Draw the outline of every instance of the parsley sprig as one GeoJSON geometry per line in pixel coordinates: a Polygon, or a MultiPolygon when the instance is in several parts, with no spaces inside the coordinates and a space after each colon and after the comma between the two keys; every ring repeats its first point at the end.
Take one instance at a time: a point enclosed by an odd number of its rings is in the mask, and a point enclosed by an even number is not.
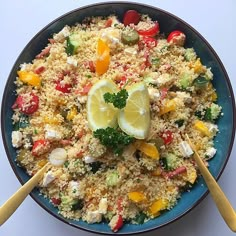
{"type": "Polygon", "coordinates": [[[103,128],[97,129],[97,130],[93,132],[94,137],[99,139],[102,144],[107,147],[112,149],[115,154],[117,155],[121,155],[124,148],[124,147],[128,145],[134,141],[134,138],[117,129],[111,128],[112,127],[108,127],[104,129],[103,128]]]}
{"type": "Polygon", "coordinates": [[[128,92],[124,89],[121,90],[117,93],[115,94],[114,92],[113,94],[108,92],[103,95],[104,97],[105,102],[108,103],[113,103],[114,107],[121,109],[125,107],[126,105],[126,101],[128,97],[128,92]]]}

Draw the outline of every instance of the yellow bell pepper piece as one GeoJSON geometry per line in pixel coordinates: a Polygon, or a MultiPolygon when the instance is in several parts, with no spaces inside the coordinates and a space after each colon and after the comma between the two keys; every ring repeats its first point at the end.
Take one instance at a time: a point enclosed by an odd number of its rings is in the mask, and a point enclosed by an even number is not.
{"type": "Polygon", "coordinates": [[[197,178],[197,173],[195,169],[191,169],[191,171],[188,171],[187,169],[187,179],[189,183],[194,184],[197,178]]]}
{"type": "Polygon", "coordinates": [[[97,51],[97,57],[95,69],[97,74],[100,75],[104,74],[108,69],[109,68],[110,60],[110,49],[107,43],[100,39],[98,40],[97,51]]]}
{"type": "Polygon", "coordinates": [[[28,84],[29,85],[35,86],[38,87],[41,85],[41,79],[39,75],[34,73],[35,72],[29,71],[17,71],[17,73],[19,77],[19,79],[23,82],[28,84]]]}
{"type": "Polygon", "coordinates": [[[46,165],[48,161],[45,159],[41,159],[43,160],[38,161],[37,165],[41,168],[45,165],[46,165]]]}
{"type": "Polygon", "coordinates": [[[156,167],[158,168],[152,172],[151,175],[154,176],[160,176],[162,172],[162,169],[160,167],[156,167]]]}
{"type": "Polygon", "coordinates": [[[148,210],[148,212],[150,215],[155,217],[156,216],[160,215],[160,211],[163,210],[165,210],[167,208],[168,202],[166,199],[159,199],[157,200],[151,204],[151,205],[148,210]]]}
{"type": "Polygon", "coordinates": [[[68,113],[66,117],[67,119],[68,120],[73,120],[74,118],[78,113],[78,112],[75,106],[74,105],[68,113]]]}
{"type": "Polygon", "coordinates": [[[194,128],[201,132],[202,134],[207,136],[210,137],[211,135],[211,133],[206,125],[203,121],[197,120],[194,122],[194,128]]]}
{"type": "Polygon", "coordinates": [[[160,157],[158,150],[154,144],[145,142],[143,141],[136,141],[134,144],[136,148],[145,154],[149,157],[154,158],[152,159],[157,159],[157,161],[160,157]]]}
{"type": "Polygon", "coordinates": [[[61,121],[56,117],[44,117],[43,120],[44,123],[48,124],[57,125],[61,123],[61,121]]]}
{"type": "Polygon", "coordinates": [[[202,64],[200,60],[200,58],[198,58],[195,62],[193,66],[194,70],[194,72],[200,74],[205,72],[206,70],[204,66],[202,64]]]}
{"type": "Polygon", "coordinates": [[[159,114],[162,115],[168,113],[168,112],[176,110],[176,104],[175,100],[171,99],[173,100],[167,100],[163,107],[160,108],[160,110],[159,114]]]}
{"type": "Polygon", "coordinates": [[[215,102],[216,101],[218,97],[217,98],[217,93],[215,91],[211,94],[210,99],[211,97],[211,101],[215,102]]]}
{"type": "Polygon", "coordinates": [[[145,195],[141,192],[137,192],[133,191],[135,192],[129,192],[128,194],[128,198],[132,201],[136,203],[142,202],[142,201],[146,200],[146,199],[145,195]]]}

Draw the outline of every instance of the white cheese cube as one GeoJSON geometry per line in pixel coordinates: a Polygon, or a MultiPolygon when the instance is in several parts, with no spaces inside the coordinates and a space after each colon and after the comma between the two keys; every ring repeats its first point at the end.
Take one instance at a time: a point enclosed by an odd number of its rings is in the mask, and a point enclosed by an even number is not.
{"type": "Polygon", "coordinates": [[[206,154],[207,159],[209,159],[213,158],[216,153],[217,150],[213,147],[209,147],[206,151],[205,156],[206,154]]]}
{"type": "Polygon", "coordinates": [[[19,131],[12,131],[12,136],[11,134],[12,142],[13,147],[17,148],[21,146],[22,144],[23,136],[21,132],[19,131]]]}
{"type": "Polygon", "coordinates": [[[67,64],[71,65],[75,67],[77,67],[78,63],[78,62],[75,58],[71,57],[67,57],[67,64]]]}
{"type": "Polygon", "coordinates": [[[87,215],[86,216],[86,220],[89,224],[101,222],[102,218],[102,214],[98,212],[100,211],[97,210],[95,211],[88,211],[87,215]]]}
{"type": "Polygon", "coordinates": [[[194,153],[190,146],[186,141],[182,141],[179,145],[180,150],[183,156],[185,157],[189,157],[194,153]]]}
{"type": "Polygon", "coordinates": [[[75,181],[70,181],[68,185],[69,192],[72,197],[78,197],[80,192],[79,190],[81,189],[79,189],[80,185],[79,182],[75,181]]]}
{"type": "Polygon", "coordinates": [[[42,184],[43,187],[47,187],[55,178],[55,177],[52,172],[53,171],[48,171],[44,176],[42,184]]]}
{"type": "Polygon", "coordinates": [[[55,140],[53,141],[60,140],[62,138],[62,134],[61,132],[56,129],[58,128],[48,125],[46,125],[45,128],[45,139],[50,140],[55,140]]]}
{"type": "Polygon", "coordinates": [[[102,198],[99,203],[99,210],[98,208],[99,213],[104,214],[108,213],[107,212],[108,204],[107,198],[102,198]]]}
{"type": "Polygon", "coordinates": [[[84,158],[84,162],[87,164],[95,162],[96,160],[94,157],[90,156],[85,156],[84,158]]]}

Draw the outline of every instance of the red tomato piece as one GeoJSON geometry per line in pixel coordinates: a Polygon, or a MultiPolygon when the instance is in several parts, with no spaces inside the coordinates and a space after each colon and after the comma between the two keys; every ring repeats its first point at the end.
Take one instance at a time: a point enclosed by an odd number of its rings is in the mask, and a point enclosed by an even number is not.
{"type": "Polygon", "coordinates": [[[170,144],[173,140],[173,133],[169,130],[166,131],[162,133],[161,134],[160,136],[163,140],[165,145],[166,145],[170,144]]]}
{"type": "Polygon", "coordinates": [[[41,74],[45,69],[45,67],[43,66],[41,66],[37,68],[33,71],[37,74],[41,74]]]}
{"type": "Polygon", "coordinates": [[[44,139],[40,139],[40,140],[35,141],[32,148],[32,155],[36,157],[37,157],[47,152],[49,149],[50,148],[49,143],[48,141],[44,139]]]}
{"type": "Polygon", "coordinates": [[[126,26],[132,24],[136,25],[137,24],[139,23],[141,15],[140,17],[140,14],[135,10],[128,10],[124,15],[123,20],[123,24],[126,26]]]}
{"type": "Polygon", "coordinates": [[[149,48],[151,49],[152,48],[156,47],[158,42],[157,41],[155,38],[144,36],[142,40],[145,45],[149,48]]]}
{"type": "Polygon", "coordinates": [[[90,71],[94,73],[96,71],[95,66],[93,61],[89,61],[88,63],[90,71]]]}
{"type": "Polygon", "coordinates": [[[168,88],[164,88],[166,87],[162,88],[160,92],[161,94],[161,99],[164,100],[162,99],[166,98],[168,92],[168,88]]]}
{"type": "Polygon", "coordinates": [[[53,205],[57,206],[60,205],[61,201],[61,199],[60,198],[56,198],[52,197],[51,200],[53,204],[53,205]]]}
{"type": "Polygon", "coordinates": [[[170,43],[177,45],[182,46],[184,45],[186,38],[185,34],[182,31],[176,30],[174,31],[173,31],[169,34],[167,38],[167,42],[170,43]]]}
{"type": "Polygon", "coordinates": [[[113,233],[114,232],[117,232],[123,225],[123,219],[121,215],[118,215],[117,218],[117,220],[115,224],[112,228],[113,233]]]}
{"type": "Polygon", "coordinates": [[[140,34],[139,35],[150,37],[153,37],[157,35],[159,32],[159,24],[158,22],[154,22],[154,24],[151,28],[147,29],[143,30],[145,29],[138,30],[136,31],[140,34]]]}
{"type": "Polygon", "coordinates": [[[23,113],[27,115],[31,114],[37,111],[39,106],[39,97],[33,93],[25,93],[27,94],[22,94],[18,96],[14,105],[13,104],[13,109],[17,107],[23,113]]]}
{"type": "Polygon", "coordinates": [[[57,80],[55,89],[64,93],[70,93],[71,91],[72,85],[70,84],[64,84],[62,81],[58,81],[57,80]]]}
{"type": "Polygon", "coordinates": [[[82,91],[78,92],[82,95],[87,95],[92,86],[92,85],[93,84],[89,83],[87,84],[83,87],[82,91]]]}
{"type": "Polygon", "coordinates": [[[107,21],[105,23],[105,28],[111,27],[113,20],[112,22],[112,18],[111,18],[107,19],[107,21]]]}

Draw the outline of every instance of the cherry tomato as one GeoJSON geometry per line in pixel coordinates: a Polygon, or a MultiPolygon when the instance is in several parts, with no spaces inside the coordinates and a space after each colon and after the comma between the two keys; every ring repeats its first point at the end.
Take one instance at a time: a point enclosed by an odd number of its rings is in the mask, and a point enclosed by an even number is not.
{"type": "Polygon", "coordinates": [[[53,204],[53,205],[57,206],[60,205],[61,201],[61,199],[60,198],[56,198],[52,197],[51,200],[53,204]]]}
{"type": "Polygon", "coordinates": [[[70,93],[71,91],[72,85],[70,84],[66,84],[61,81],[57,81],[56,84],[56,85],[55,89],[64,93],[70,93]]]}
{"type": "Polygon", "coordinates": [[[153,37],[159,33],[159,24],[158,22],[154,22],[154,25],[148,29],[142,30],[144,29],[138,30],[136,31],[140,34],[139,35],[150,37],[153,37]]]}
{"type": "Polygon", "coordinates": [[[32,93],[27,93],[25,94],[19,95],[16,100],[15,104],[13,105],[13,109],[17,107],[23,113],[27,115],[31,114],[37,111],[39,106],[39,97],[36,95],[32,93]]]}
{"type": "Polygon", "coordinates": [[[144,36],[142,40],[145,45],[149,48],[153,48],[156,47],[158,42],[157,41],[155,38],[144,36]]]}
{"type": "Polygon", "coordinates": [[[113,232],[117,232],[123,225],[123,219],[121,215],[119,214],[115,225],[113,226],[112,230],[113,232]]]}
{"type": "Polygon", "coordinates": [[[140,14],[135,10],[128,10],[124,15],[123,20],[123,24],[126,26],[132,24],[136,25],[137,24],[139,23],[140,19],[140,14]]]}
{"type": "Polygon", "coordinates": [[[48,141],[44,139],[40,139],[40,140],[35,141],[32,148],[32,155],[37,157],[45,153],[49,150],[49,143],[48,141]]]}
{"type": "Polygon", "coordinates": [[[173,31],[169,34],[167,38],[167,42],[170,43],[181,46],[183,46],[185,42],[186,37],[184,33],[182,31],[176,30],[174,31],[173,31]]]}
{"type": "Polygon", "coordinates": [[[173,140],[173,133],[169,130],[166,131],[160,134],[160,136],[163,140],[165,145],[170,144],[173,140]]]}

